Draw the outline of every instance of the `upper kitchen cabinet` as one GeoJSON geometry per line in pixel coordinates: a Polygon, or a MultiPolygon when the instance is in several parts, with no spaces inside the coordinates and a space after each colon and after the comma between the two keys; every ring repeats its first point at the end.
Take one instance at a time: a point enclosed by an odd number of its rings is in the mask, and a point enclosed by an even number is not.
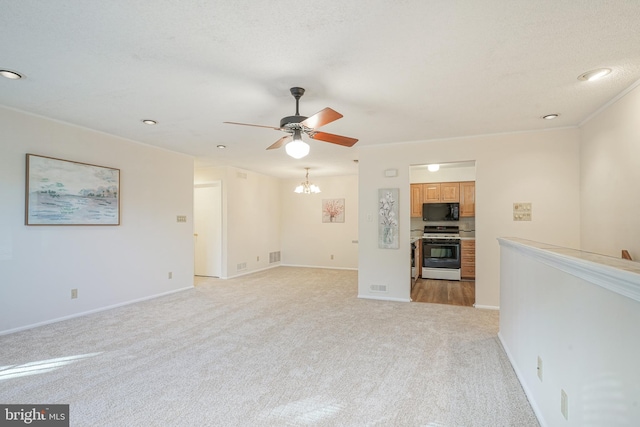
{"type": "Polygon", "coordinates": [[[471,181],[466,182],[460,182],[459,185],[460,217],[475,217],[475,182],[471,181]]]}
{"type": "Polygon", "coordinates": [[[439,203],[446,202],[444,203],[460,202],[460,187],[458,182],[449,182],[447,183],[430,183],[422,184],[423,188],[423,203],[439,203]]]}
{"type": "Polygon", "coordinates": [[[460,186],[458,182],[451,182],[449,183],[441,183],[440,198],[441,202],[451,203],[460,202],[460,186]]]}
{"type": "Polygon", "coordinates": [[[411,192],[411,217],[422,218],[422,211],[423,197],[422,193],[423,189],[423,184],[410,184],[411,192]]]}
{"type": "Polygon", "coordinates": [[[435,203],[440,201],[440,197],[441,185],[440,183],[426,183],[422,185],[422,203],[435,203]]]}

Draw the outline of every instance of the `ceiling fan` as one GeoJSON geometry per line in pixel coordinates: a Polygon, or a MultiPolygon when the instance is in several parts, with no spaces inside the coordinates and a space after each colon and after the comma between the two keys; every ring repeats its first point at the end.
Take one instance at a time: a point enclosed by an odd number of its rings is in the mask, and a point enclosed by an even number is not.
{"type": "Polygon", "coordinates": [[[299,99],[305,93],[305,89],[300,87],[294,87],[289,90],[296,100],[296,110],[295,115],[282,118],[278,127],[232,122],[223,122],[229,124],[267,128],[286,132],[288,135],[282,137],[273,144],[267,148],[267,150],[280,148],[285,144],[285,149],[288,155],[297,159],[304,157],[309,153],[309,145],[302,140],[302,133],[307,134],[310,138],[343,146],[351,147],[359,140],[352,138],[323,132],[316,130],[320,127],[339,119],[343,117],[343,115],[330,108],[326,108],[309,117],[301,116],[299,112],[299,99]]]}

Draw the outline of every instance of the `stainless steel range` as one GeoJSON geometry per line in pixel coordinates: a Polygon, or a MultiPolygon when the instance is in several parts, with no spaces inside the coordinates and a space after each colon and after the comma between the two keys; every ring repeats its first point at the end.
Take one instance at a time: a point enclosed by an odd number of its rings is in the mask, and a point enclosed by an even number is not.
{"type": "Polygon", "coordinates": [[[460,280],[461,255],[460,250],[460,241],[459,226],[425,226],[422,240],[423,248],[423,257],[422,278],[452,280],[460,280]]]}

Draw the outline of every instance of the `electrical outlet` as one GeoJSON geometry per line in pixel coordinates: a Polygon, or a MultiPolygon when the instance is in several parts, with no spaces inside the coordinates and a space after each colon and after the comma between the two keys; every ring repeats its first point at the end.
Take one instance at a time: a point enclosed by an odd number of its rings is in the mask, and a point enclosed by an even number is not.
{"type": "Polygon", "coordinates": [[[543,378],[543,364],[542,360],[538,355],[537,364],[537,373],[538,377],[542,382],[543,378]]]}
{"type": "Polygon", "coordinates": [[[561,391],[561,412],[565,419],[568,420],[568,397],[566,393],[562,388],[561,391]]]}
{"type": "Polygon", "coordinates": [[[76,299],[78,296],[78,290],[76,289],[72,289],[71,292],[71,299],[76,299]]]}
{"type": "Polygon", "coordinates": [[[257,257],[257,262],[261,261],[260,260],[260,258],[258,255],[257,257]]]}
{"type": "Polygon", "coordinates": [[[168,279],[172,279],[172,272],[168,272],[168,279]]]}
{"type": "Polygon", "coordinates": [[[330,259],[333,260],[334,259],[334,255],[332,255],[334,254],[330,255],[330,259]]]}

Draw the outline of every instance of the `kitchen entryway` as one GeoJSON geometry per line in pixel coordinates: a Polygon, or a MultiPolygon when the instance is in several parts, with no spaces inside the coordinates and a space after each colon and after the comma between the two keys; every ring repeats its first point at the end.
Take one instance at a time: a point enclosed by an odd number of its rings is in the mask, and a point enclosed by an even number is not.
{"type": "Polygon", "coordinates": [[[475,303],[475,281],[468,280],[457,281],[453,281],[433,279],[426,279],[418,278],[412,286],[411,295],[412,302],[420,302],[444,304],[472,307],[475,303]]]}

